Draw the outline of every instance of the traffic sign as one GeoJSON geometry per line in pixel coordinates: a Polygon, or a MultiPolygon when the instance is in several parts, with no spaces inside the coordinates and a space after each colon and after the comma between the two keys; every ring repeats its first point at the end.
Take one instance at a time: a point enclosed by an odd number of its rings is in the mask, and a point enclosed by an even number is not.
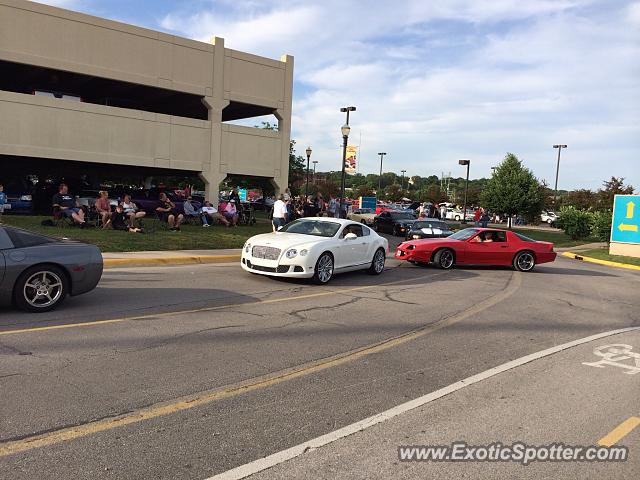
{"type": "Polygon", "coordinates": [[[616,195],[614,199],[614,204],[611,237],[611,242],[630,243],[640,244],[640,195],[616,195]]]}

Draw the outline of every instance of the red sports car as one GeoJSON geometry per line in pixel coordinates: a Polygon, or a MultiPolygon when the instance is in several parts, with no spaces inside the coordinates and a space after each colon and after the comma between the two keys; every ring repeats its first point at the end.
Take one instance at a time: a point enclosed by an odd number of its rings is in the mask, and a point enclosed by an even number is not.
{"type": "Polygon", "coordinates": [[[417,265],[425,265],[432,262],[443,269],[448,269],[457,264],[462,265],[498,265],[511,266],[521,271],[531,271],[536,264],[551,262],[555,260],[556,254],[553,250],[553,243],[533,240],[519,233],[499,229],[481,228],[466,228],[446,238],[416,240],[403,242],[398,247],[395,254],[395,259],[406,260],[417,265]]]}

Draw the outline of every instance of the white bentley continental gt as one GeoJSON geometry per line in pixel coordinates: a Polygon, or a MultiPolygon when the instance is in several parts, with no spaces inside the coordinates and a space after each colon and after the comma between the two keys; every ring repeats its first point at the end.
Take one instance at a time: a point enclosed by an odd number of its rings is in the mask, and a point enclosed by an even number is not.
{"type": "Polygon", "coordinates": [[[383,272],[389,242],[367,226],[349,220],[317,217],[308,217],[296,220],[280,228],[277,232],[259,235],[249,238],[242,249],[241,265],[243,269],[251,273],[272,276],[299,278],[313,278],[317,284],[325,284],[330,281],[334,274],[358,270],[365,270],[372,274],[377,275],[383,272]]]}

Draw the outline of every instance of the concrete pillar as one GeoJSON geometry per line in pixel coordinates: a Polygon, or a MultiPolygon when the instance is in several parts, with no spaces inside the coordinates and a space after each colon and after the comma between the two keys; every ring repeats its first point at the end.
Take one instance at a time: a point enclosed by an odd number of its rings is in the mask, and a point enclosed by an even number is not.
{"type": "Polygon", "coordinates": [[[212,74],[213,84],[211,95],[203,98],[203,103],[208,109],[208,117],[211,127],[210,150],[210,161],[207,169],[203,170],[199,175],[205,183],[205,197],[217,207],[218,203],[219,185],[227,176],[227,172],[222,169],[223,162],[222,157],[222,111],[229,104],[229,100],[224,98],[224,64],[225,56],[224,39],[215,36],[212,40],[214,46],[213,59],[213,70],[212,74]]]}
{"type": "Polygon", "coordinates": [[[279,124],[279,133],[281,141],[281,156],[279,168],[274,173],[274,177],[271,182],[274,186],[276,191],[276,195],[278,195],[288,188],[289,164],[289,157],[291,133],[291,122],[292,100],[294,58],[289,55],[283,55],[280,60],[285,63],[285,89],[284,87],[285,95],[284,101],[279,103],[278,107],[274,114],[278,120],[279,124]]]}

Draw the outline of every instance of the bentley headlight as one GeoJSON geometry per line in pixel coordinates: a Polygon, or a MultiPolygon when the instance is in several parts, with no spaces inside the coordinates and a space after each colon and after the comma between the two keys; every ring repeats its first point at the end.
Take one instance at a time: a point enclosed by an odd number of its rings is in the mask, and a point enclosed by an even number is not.
{"type": "Polygon", "coordinates": [[[252,245],[248,242],[246,243],[244,248],[246,253],[249,253],[251,246],[252,245]]]}
{"type": "Polygon", "coordinates": [[[286,254],[285,254],[288,259],[290,259],[294,258],[298,254],[297,250],[292,248],[287,251],[286,254]]]}
{"type": "Polygon", "coordinates": [[[301,251],[300,249],[299,255],[302,256],[306,256],[308,252],[308,250],[306,249],[302,249],[301,251]]]}

